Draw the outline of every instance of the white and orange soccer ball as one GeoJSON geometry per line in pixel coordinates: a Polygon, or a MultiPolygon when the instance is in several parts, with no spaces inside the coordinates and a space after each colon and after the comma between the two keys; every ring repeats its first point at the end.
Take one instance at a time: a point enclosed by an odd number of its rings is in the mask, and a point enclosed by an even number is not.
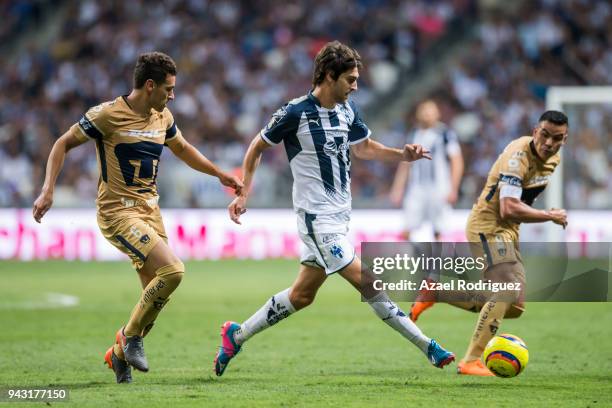
{"type": "Polygon", "coordinates": [[[508,378],[517,376],[524,370],[529,360],[529,353],[525,342],[520,338],[511,334],[501,334],[492,338],[487,344],[484,351],[483,356],[484,363],[491,372],[500,377],[508,378]]]}

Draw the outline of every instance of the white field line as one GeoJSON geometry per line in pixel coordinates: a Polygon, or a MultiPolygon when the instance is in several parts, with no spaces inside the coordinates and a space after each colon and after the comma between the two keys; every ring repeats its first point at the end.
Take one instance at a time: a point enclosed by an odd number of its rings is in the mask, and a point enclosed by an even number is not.
{"type": "Polygon", "coordinates": [[[52,309],[74,307],[79,304],[79,298],[76,296],[58,293],[45,293],[42,299],[38,300],[31,300],[11,302],[0,302],[0,310],[29,310],[52,309]]]}

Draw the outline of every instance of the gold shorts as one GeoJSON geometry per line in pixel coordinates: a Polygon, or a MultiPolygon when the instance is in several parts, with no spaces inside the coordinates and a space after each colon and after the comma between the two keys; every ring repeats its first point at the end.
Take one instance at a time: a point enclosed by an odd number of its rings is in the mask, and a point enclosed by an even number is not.
{"type": "Polygon", "coordinates": [[[466,235],[470,245],[471,252],[474,257],[486,257],[488,267],[507,262],[518,262],[522,263],[522,258],[519,249],[519,243],[512,238],[511,234],[502,231],[495,233],[485,233],[472,230],[468,224],[466,235]]]}
{"type": "Polygon", "coordinates": [[[151,214],[112,219],[107,219],[103,218],[98,215],[97,219],[99,227],[103,235],[110,243],[129,256],[135,269],[140,270],[152,249],[162,240],[167,243],[167,237],[161,216],[160,211],[156,211],[151,214]]]}

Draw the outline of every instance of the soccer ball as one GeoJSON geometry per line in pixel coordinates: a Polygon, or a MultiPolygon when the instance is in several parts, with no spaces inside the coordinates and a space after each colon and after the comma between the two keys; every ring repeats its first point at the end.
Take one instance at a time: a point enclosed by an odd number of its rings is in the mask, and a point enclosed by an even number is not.
{"type": "Polygon", "coordinates": [[[492,372],[497,376],[506,378],[515,377],[523,371],[527,364],[529,359],[529,355],[527,347],[524,341],[518,337],[510,334],[502,334],[492,338],[486,345],[483,355],[484,363],[487,367],[492,372]]]}

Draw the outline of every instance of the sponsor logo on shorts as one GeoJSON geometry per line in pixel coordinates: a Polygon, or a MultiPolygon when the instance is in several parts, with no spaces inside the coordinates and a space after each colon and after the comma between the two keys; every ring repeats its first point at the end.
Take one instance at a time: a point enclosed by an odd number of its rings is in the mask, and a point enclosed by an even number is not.
{"type": "Polygon", "coordinates": [[[339,238],[338,234],[324,234],[321,239],[323,244],[328,244],[331,242],[337,241],[339,238]]]}
{"type": "Polygon", "coordinates": [[[143,235],[140,239],[140,241],[142,244],[146,244],[150,242],[150,238],[148,234],[143,235]]]}

